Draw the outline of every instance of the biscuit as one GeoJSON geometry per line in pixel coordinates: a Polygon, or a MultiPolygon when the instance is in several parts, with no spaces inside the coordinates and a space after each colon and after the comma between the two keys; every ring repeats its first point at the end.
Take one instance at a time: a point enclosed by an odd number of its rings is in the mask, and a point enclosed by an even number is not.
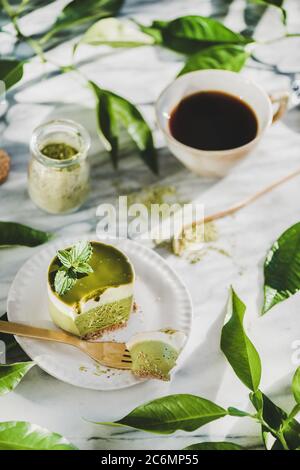
{"type": "Polygon", "coordinates": [[[9,174],[10,168],[10,157],[4,150],[0,149],[0,184],[4,183],[7,178],[9,174]]]}

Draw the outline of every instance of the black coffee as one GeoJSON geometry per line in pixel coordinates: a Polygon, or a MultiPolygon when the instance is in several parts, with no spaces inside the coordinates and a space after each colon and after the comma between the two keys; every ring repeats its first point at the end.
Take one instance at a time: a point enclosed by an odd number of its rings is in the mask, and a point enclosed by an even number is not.
{"type": "Polygon", "coordinates": [[[217,91],[208,91],[193,94],[183,99],[172,112],[169,125],[171,133],[175,139],[184,144],[191,147],[203,150],[224,150],[239,147],[253,140],[257,136],[258,125],[256,116],[254,112],[246,103],[232,95],[217,91]]]}

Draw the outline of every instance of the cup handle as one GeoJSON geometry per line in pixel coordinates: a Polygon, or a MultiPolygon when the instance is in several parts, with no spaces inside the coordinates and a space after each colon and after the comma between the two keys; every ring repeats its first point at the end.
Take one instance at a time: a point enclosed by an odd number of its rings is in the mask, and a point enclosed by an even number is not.
{"type": "Polygon", "coordinates": [[[289,92],[285,91],[280,91],[269,95],[272,104],[276,104],[278,109],[274,112],[273,117],[272,124],[279,120],[283,116],[286,111],[288,104],[290,95],[289,92]]]}

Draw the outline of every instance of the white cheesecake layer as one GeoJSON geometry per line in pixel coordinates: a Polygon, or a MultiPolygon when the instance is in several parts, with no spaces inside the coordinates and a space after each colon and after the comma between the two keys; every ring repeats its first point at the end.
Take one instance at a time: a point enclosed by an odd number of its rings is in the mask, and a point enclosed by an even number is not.
{"type": "MultiPolygon", "coordinates": [[[[84,313],[93,308],[109,303],[116,302],[123,299],[128,297],[133,296],[134,283],[130,283],[130,284],[107,288],[97,302],[94,298],[87,301],[80,301],[80,312],[84,313]]],[[[69,305],[62,301],[52,290],[48,283],[48,296],[50,300],[57,309],[64,315],[73,319],[75,319],[78,315],[78,314],[74,306],[69,305]]]]}

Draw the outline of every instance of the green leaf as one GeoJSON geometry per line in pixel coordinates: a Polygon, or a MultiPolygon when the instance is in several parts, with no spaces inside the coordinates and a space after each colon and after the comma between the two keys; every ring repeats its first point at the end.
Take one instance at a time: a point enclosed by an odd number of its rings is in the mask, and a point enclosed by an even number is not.
{"type": "Polygon", "coordinates": [[[0,422],[0,450],[75,450],[77,448],[60,435],[56,433],[52,433],[45,429],[30,423],[21,421],[0,422]]]}
{"type": "Polygon", "coordinates": [[[261,3],[259,2],[265,3],[272,6],[282,7],[284,3],[284,0],[249,0],[252,2],[257,3],[261,3]]]}
{"type": "Polygon", "coordinates": [[[117,95],[113,94],[112,96],[113,110],[117,118],[118,117],[139,150],[141,157],[146,164],[154,173],[158,174],[158,167],[157,156],[153,141],[152,133],[148,125],[139,111],[135,106],[125,99],[117,95]]]}
{"type": "Polygon", "coordinates": [[[275,405],[271,400],[260,391],[258,390],[250,395],[250,400],[253,404],[259,415],[263,421],[269,425],[261,424],[261,433],[263,442],[266,449],[270,448],[269,441],[270,437],[273,436],[270,442],[274,443],[274,438],[276,435],[274,432],[270,433],[268,426],[277,431],[279,430],[286,416],[285,412],[280,408],[275,405]]]}
{"type": "Polygon", "coordinates": [[[117,118],[113,110],[112,104],[112,100],[109,93],[104,90],[100,89],[97,85],[92,82],[89,82],[93,90],[97,100],[96,110],[97,116],[98,132],[99,136],[103,143],[105,148],[110,154],[114,168],[117,168],[118,164],[118,155],[119,133],[119,126],[117,118]]]}
{"type": "Polygon", "coordinates": [[[75,268],[75,263],[85,263],[89,261],[92,255],[93,251],[93,249],[91,243],[87,241],[79,241],[71,248],[70,255],[72,260],[72,264],[75,268]]]}
{"type": "Polygon", "coordinates": [[[227,313],[221,336],[221,348],[236,374],[247,387],[254,391],[258,389],[261,377],[261,363],[260,358],[255,348],[246,334],[243,325],[243,321],[246,308],[244,304],[231,287],[227,309],[227,313]]]}
{"type": "Polygon", "coordinates": [[[73,287],[77,280],[77,274],[88,274],[94,271],[88,263],[92,255],[93,249],[91,243],[83,240],[78,242],[68,250],[60,250],[57,252],[57,256],[63,266],[56,272],[54,283],[55,290],[58,295],[63,295],[73,287]]]}
{"type": "Polygon", "coordinates": [[[210,45],[223,44],[247,44],[253,40],[229,29],[219,22],[211,18],[193,15],[178,18],[168,22],[154,21],[148,30],[143,27],[142,31],[156,37],[164,46],[179,52],[188,54],[198,52],[202,48],[210,45]],[[159,31],[161,35],[161,40],[158,35],[159,31]]]}
{"type": "Polygon", "coordinates": [[[297,449],[300,445],[300,423],[295,419],[293,419],[289,420],[289,419],[284,422],[282,429],[282,432],[289,449],[293,450],[297,449]]]}
{"type": "Polygon", "coordinates": [[[46,43],[49,39],[64,30],[67,30],[76,26],[80,25],[103,18],[114,16],[118,13],[124,2],[124,0],[73,0],[64,7],[50,30],[41,40],[42,44],[46,43]]]}
{"type": "Polygon", "coordinates": [[[133,47],[154,44],[154,39],[150,36],[140,31],[133,22],[116,20],[116,18],[107,18],[98,21],[88,29],[80,42],[91,45],[108,45],[114,47],[133,47]]]}
{"type": "Polygon", "coordinates": [[[207,69],[223,69],[238,72],[243,68],[249,55],[245,50],[243,46],[237,45],[221,45],[210,47],[190,56],[182,70],[179,72],[179,76],[193,71],[207,69]]]}
{"type": "Polygon", "coordinates": [[[289,418],[291,419],[298,416],[300,412],[300,403],[297,403],[290,412],[289,414],[289,418]]]}
{"type": "Polygon", "coordinates": [[[204,17],[194,15],[196,16],[185,16],[169,22],[165,29],[166,29],[169,34],[175,37],[180,38],[195,40],[203,42],[239,43],[244,44],[249,42],[248,38],[246,38],[238,33],[236,33],[226,27],[221,23],[211,18],[204,17]]]}
{"type": "Polygon", "coordinates": [[[77,273],[86,274],[92,273],[93,272],[93,268],[86,262],[80,262],[77,267],[76,270],[77,273]]]}
{"type": "Polygon", "coordinates": [[[0,395],[3,395],[13,390],[19,383],[26,374],[35,364],[34,362],[21,362],[16,364],[6,365],[0,365],[0,395]]]}
{"type": "MultiPolygon", "coordinates": [[[[276,438],[276,432],[280,432],[283,436],[290,450],[291,449],[296,449],[300,444],[300,425],[294,418],[290,419],[285,411],[276,405],[265,395],[260,390],[250,394],[250,399],[256,409],[263,420],[274,432],[270,431],[266,426],[262,425],[262,434],[264,442],[266,443],[270,434],[276,438]]],[[[279,450],[284,448],[278,438],[273,445],[272,450],[278,449],[279,450]]]]}
{"type": "Polygon", "coordinates": [[[31,247],[35,247],[48,241],[53,237],[52,233],[40,231],[24,225],[18,223],[10,222],[0,222],[0,246],[13,245],[22,245],[31,247]]]}
{"type": "Polygon", "coordinates": [[[23,75],[23,66],[24,62],[14,59],[0,59],[0,80],[4,82],[6,90],[10,89],[14,85],[22,79],[23,75]]]}
{"type": "Polygon", "coordinates": [[[299,366],[294,375],[292,383],[292,389],[295,400],[299,405],[300,403],[300,368],[299,366]]]}
{"type": "Polygon", "coordinates": [[[151,26],[146,26],[139,23],[135,22],[143,33],[144,33],[151,37],[156,45],[160,45],[163,43],[163,39],[161,29],[151,26]]]}
{"type": "Polygon", "coordinates": [[[255,32],[257,26],[261,20],[266,11],[268,7],[264,4],[257,4],[247,3],[244,9],[243,15],[246,26],[245,31],[244,29],[243,34],[250,36],[252,36],[255,32]]]}
{"type": "MultiPolygon", "coordinates": [[[[227,414],[226,410],[210,401],[200,397],[187,394],[178,394],[164,397],[154,400],[136,408],[132,412],[122,419],[115,423],[119,425],[123,425],[153,433],[166,434],[170,434],[178,430],[193,431],[210,422],[223,417],[227,414]]],[[[100,424],[112,424],[110,423],[97,423],[100,424]]]]}
{"type": "Polygon", "coordinates": [[[286,418],[287,418],[287,415],[284,410],[283,410],[276,405],[264,394],[259,390],[258,390],[253,393],[250,393],[250,399],[252,403],[255,408],[260,414],[267,425],[271,427],[273,430],[278,431],[286,418]]]}
{"type": "Polygon", "coordinates": [[[119,128],[120,123],[127,131],[132,140],[136,145],[139,150],[140,156],[147,165],[154,173],[158,173],[158,169],[157,154],[154,145],[151,131],[148,125],[139,111],[134,105],[122,97],[111,92],[100,88],[94,82],[89,82],[97,99],[97,112],[99,135],[102,139],[106,148],[110,153],[115,167],[117,166],[118,156],[119,128]]]}
{"type": "Polygon", "coordinates": [[[75,284],[77,280],[76,274],[71,269],[67,270],[65,269],[61,269],[57,271],[55,276],[54,283],[55,290],[57,294],[62,296],[63,295],[71,289],[75,284]]]}
{"type": "Polygon", "coordinates": [[[19,18],[30,13],[35,10],[42,7],[54,2],[56,0],[17,0],[19,1],[13,0],[8,0],[10,1],[5,3],[9,3],[9,8],[11,13],[19,18]]]}
{"type": "Polygon", "coordinates": [[[229,407],[228,409],[228,413],[230,416],[241,417],[247,417],[252,416],[249,413],[245,412],[234,407],[229,407]]]}
{"type": "Polygon", "coordinates": [[[282,431],[286,442],[289,448],[289,449],[293,450],[297,449],[300,445],[300,423],[295,419],[291,419],[293,420],[287,420],[283,425],[282,431]]]}
{"type": "Polygon", "coordinates": [[[247,450],[241,446],[237,444],[226,442],[203,442],[201,443],[197,443],[187,447],[182,450],[218,450],[223,451],[230,450],[228,451],[237,450],[247,450]]]}
{"type": "Polygon", "coordinates": [[[60,250],[57,252],[57,256],[60,261],[64,267],[69,268],[72,266],[72,260],[71,256],[70,251],[66,250],[60,250]]]}
{"type": "MultiPolygon", "coordinates": [[[[293,450],[297,449],[300,445],[300,423],[294,419],[287,419],[283,424],[281,430],[281,432],[289,449],[293,450]]],[[[283,450],[284,448],[282,444],[279,439],[276,439],[276,440],[272,447],[272,450],[283,450]]]]}
{"type": "Polygon", "coordinates": [[[76,24],[76,22],[83,22],[87,21],[87,18],[106,17],[115,16],[123,5],[124,0],[85,0],[83,3],[82,0],[73,0],[65,6],[60,14],[57,19],[56,24],[64,27],[76,24]]]}
{"type": "Polygon", "coordinates": [[[267,6],[272,6],[277,8],[281,11],[282,17],[282,21],[285,25],[287,21],[287,13],[285,9],[283,7],[284,0],[247,0],[251,2],[250,3],[266,5],[267,6]]]}
{"type": "Polygon", "coordinates": [[[263,315],[274,306],[298,292],[300,288],[300,221],[285,231],[272,246],[267,255],[264,266],[264,298],[263,315]]]}

